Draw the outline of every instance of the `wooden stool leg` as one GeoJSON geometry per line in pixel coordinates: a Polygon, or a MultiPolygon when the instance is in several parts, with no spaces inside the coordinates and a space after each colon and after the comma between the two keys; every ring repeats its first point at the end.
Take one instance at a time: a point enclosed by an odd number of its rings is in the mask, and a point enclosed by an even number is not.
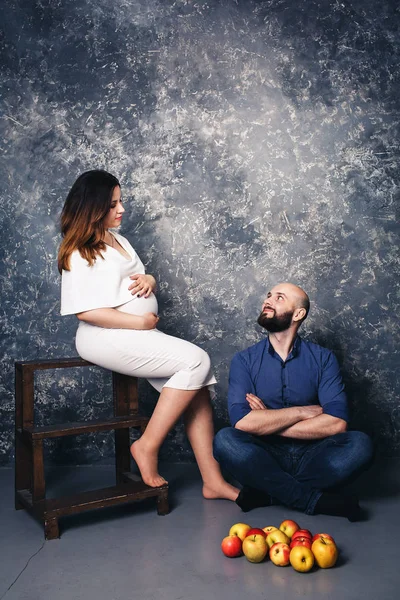
{"type": "Polygon", "coordinates": [[[32,498],[34,502],[45,498],[45,483],[44,470],[43,447],[43,440],[33,440],[33,477],[32,494],[32,498]]]}
{"type": "Polygon", "coordinates": [[[168,491],[168,487],[166,490],[161,492],[157,497],[157,511],[158,515],[165,515],[169,513],[168,491]]]}
{"type": "Polygon", "coordinates": [[[45,514],[44,519],[44,528],[45,538],[46,540],[50,540],[55,539],[60,537],[59,530],[58,520],[56,517],[48,518],[47,518],[45,514]]]}
{"type": "MultiPolygon", "coordinates": [[[[138,413],[138,397],[137,378],[127,376],[114,372],[112,373],[114,414],[116,416],[131,416],[138,413]]],[[[116,480],[118,484],[124,481],[123,473],[130,471],[131,462],[129,429],[115,430],[115,448],[116,480]]]]}
{"type": "Polygon", "coordinates": [[[32,446],[24,436],[23,432],[24,426],[33,424],[34,377],[32,369],[24,369],[21,364],[16,363],[15,368],[15,508],[19,510],[25,507],[19,501],[17,492],[20,490],[32,490],[32,465],[33,457],[32,446]]]}
{"type": "Polygon", "coordinates": [[[122,474],[130,471],[130,438],[129,429],[122,429],[120,430],[115,430],[114,434],[115,440],[115,455],[116,477],[116,483],[123,483],[125,480],[122,474]]]}
{"type": "Polygon", "coordinates": [[[30,490],[32,486],[31,478],[32,464],[32,455],[31,448],[20,432],[16,432],[15,439],[15,509],[20,510],[25,508],[23,504],[19,501],[18,495],[18,491],[23,490],[30,490]]]}

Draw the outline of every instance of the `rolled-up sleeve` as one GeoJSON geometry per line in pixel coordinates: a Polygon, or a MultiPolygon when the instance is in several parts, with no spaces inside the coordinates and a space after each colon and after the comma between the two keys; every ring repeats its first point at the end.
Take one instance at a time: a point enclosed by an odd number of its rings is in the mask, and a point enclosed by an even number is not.
{"type": "Polygon", "coordinates": [[[255,393],[255,389],[252,380],[249,367],[242,353],[238,353],[232,358],[229,376],[228,401],[228,409],[231,425],[234,427],[238,421],[248,414],[251,410],[246,398],[246,393],[255,393]]]}
{"type": "Polygon", "coordinates": [[[348,422],[349,418],[347,398],[338,362],[334,354],[329,352],[328,357],[322,369],[322,374],[318,390],[318,398],[325,414],[340,418],[348,422]]]}

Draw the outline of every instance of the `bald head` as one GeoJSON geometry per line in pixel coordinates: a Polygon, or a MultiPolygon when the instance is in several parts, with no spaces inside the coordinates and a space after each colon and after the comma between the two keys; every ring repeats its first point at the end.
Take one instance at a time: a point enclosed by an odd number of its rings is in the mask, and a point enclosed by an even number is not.
{"type": "Polygon", "coordinates": [[[274,286],[267,296],[278,293],[284,294],[288,300],[292,302],[294,308],[301,308],[305,309],[305,314],[301,321],[302,321],[307,317],[309,310],[310,306],[310,302],[309,297],[304,290],[300,287],[294,284],[288,282],[284,282],[274,286]]]}
{"type": "Polygon", "coordinates": [[[268,293],[262,307],[262,311],[257,322],[271,333],[280,331],[284,331],[292,328],[296,331],[307,316],[310,304],[308,295],[299,287],[291,283],[285,282],[273,287],[268,293]]]}

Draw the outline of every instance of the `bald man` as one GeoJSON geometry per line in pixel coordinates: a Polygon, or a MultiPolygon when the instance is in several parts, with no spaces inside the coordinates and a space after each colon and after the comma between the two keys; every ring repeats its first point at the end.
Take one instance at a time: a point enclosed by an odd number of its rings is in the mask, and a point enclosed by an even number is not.
{"type": "Polygon", "coordinates": [[[300,288],[290,283],[282,283],[272,288],[263,303],[258,322],[269,334],[267,338],[234,356],[230,368],[228,402],[229,415],[232,426],[218,431],[214,441],[214,455],[223,469],[230,473],[243,487],[236,501],[243,511],[279,503],[310,514],[327,514],[346,517],[351,521],[359,520],[362,514],[357,497],[340,492],[340,488],[371,464],[373,453],[372,441],[365,433],[347,430],[348,416],[347,401],[337,359],[331,351],[300,338],[297,332],[308,313],[310,303],[307,294],[300,288]]]}

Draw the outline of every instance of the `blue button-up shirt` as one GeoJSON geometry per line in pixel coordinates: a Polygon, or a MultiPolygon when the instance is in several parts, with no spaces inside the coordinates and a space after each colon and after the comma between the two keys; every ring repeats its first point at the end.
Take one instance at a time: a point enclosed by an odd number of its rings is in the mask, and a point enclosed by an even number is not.
{"type": "Polygon", "coordinates": [[[284,362],[276,352],[268,338],[235,355],[232,359],[229,378],[228,405],[229,415],[232,427],[252,410],[246,400],[246,393],[252,393],[261,399],[267,408],[278,409],[289,407],[321,404],[324,413],[349,421],[347,400],[338,362],[332,351],[315,344],[296,337],[292,351],[284,362]]]}

